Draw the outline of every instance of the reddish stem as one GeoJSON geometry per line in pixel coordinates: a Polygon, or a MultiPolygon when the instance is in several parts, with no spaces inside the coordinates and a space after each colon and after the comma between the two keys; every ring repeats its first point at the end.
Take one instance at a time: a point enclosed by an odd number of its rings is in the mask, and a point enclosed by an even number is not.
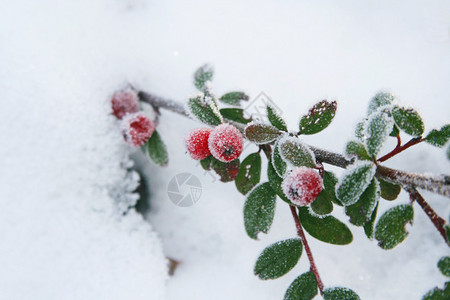
{"type": "Polygon", "coordinates": [[[424,138],[420,137],[413,138],[405,144],[401,146],[400,145],[401,141],[399,135],[397,138],[398,143],[396,147],[390,152],[377,160],[379,162],[383,162],[389,159],[405,150],[410,147],[423,141],[423,139],[424,138]]]}
{"type": "Polygon", "coordinates": [[[447,238],[445,227],[446,221],[438,215],[436,213],[430,206],[416,189],[415,187],[409,186],[410,187],[405,187],[405,190],[409,193],[411,202],[412,202],[416,201],[421,207],[434,225],[444,239],[446,243],[450,246],[449,242],[447,238]]]}
{"type": "Polygon", "coordinates": [[[290,205],[291,212],[295,222],[297,230],[297,234],[301,239],[309,260],[310,264],[310,271],[312,271],[316,279],[318,287],[320,291],[321,295],[323,295],[323,292],[324,286],[319,274],[313,258],[312,253],[301,225],[301,223],[298,217],[298,215],[294,206],[290,205]]]}

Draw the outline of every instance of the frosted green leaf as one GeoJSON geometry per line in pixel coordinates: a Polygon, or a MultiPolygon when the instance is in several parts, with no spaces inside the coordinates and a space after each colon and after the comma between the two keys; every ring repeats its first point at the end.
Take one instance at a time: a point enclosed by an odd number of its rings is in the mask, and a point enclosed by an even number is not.
{"type": "Polygon", "coordinates": [[[364,126],[364,143],[368,153],[371,157],[375,158],[378,154],[392,129],[393,123],[393,119],[386,112],[382,111],[377,111],[371,115],[364,126]]]}
{"type": "Polygon", "coordinates": [[[306,231],[313,237],[323,242],[331,244],[340,245],[344,245],[352,243],[353,238],[352,234],[348,227],[333,216],[319,217],[314,216],[310,214],[308,207],[299,207],[299,216],[301,223],[306,231]]]}
{"type": "Polygon", "coordinates": [[[256,240],[259,232],[267,233],[269,230],[273,221],[276,201],[276,195],[268,182],[265,182],[255,187],[248,196],[244,205],[244,223],[246,231],[249,237],[256,240]]]}
{"type": "Polygon", "coordinates": [[[348,288],[342,287],[336,287],[332,288],[329,288],[325,290],[323,296],[324,300],[360,300],[360,297],[352,290],[348,288]]]}
{"type": "Polygon", "coordinates": [[[381,179],[379,179],[380,186],[381,192],[381,197],[387,200],[391,201],[397,199],[398,196],[401,191],[401,186],[381,179]]]}
{"type": "Polygon", "coordinates": [[[379,203],[380,202],[378,202],[374,210],[370,219],[364,226],[364,231],[367,237],[371,240],[374,238],[374,227],[378,209],[379,203]]]}
{"type": "Polygon", "coordinates": [[[261,155],[257,152],[252,154],[251,154],[245,158],[242,162],[240,166],[239,172],[235,180],[235,184],[238,191],[244,195],[246,195],[252,188],[258,184],[260,180],[261,170],[261,155]]]}
{"type": "Polygon", "coordinates": [[[369,160],[371,160],[371,158],[367,152],[365,148],[364,144],[358,141],[351,141],[347,143],[345,150],[345,154],[350,157],[355,156],[360,159],[369,160]]]}
{"type": "Polygon", "coordinates": [[[376,171],[376,167],[374,163],[367,161],[358,161],[347,168],[336,187],[336,196],[344,206],[348,206],[353,204],[357,202],[359,198],[366,189],[374,176],[376,171]]]}
{"type": "Polygon", "coordinates": [[[308,114],[302,117],[300,121],[299,128],[299,133],[309,135],[318,133],[330,125],[335,115],[337,107],[337,102],[335,101],[330,102],[326,100],[322,100],[316,104],[309,110],[308,114]]]}
{"type": "Polygon", "coordinates": [[[414,109],[395,106],[391,111],[395,122],[398,127],[405,132],[410,135],[415,136],[420,136],[423,134],[425,127],[421,117],[414,109]]]}
{"type": "Polygon", "coordinates": [[[316,279],[313,272],[309,271],[299,276],[291,283],[286,292],[284,296],[283,300],[311,300],[316,296],[318,292],[318,288],[316,279]]]}
{"type": "Polygon", "coordinates": [[[316,163],[315,162],[315,155],[307,145],[302,142],[297,138],[293,137],[283,137],[279,142],[279,149],[281,157],[292,165],[296,167],[304,166],[309,167],[314,167],[316,163]]]}
{"type": "Polygon", "coordinates": [[[369,103],[367,115],[369,115],[376,111],[378,108],[391,105],[394,99],[394,97],[392,94],[384,92],[379,92],[371,99],[369,103]]]}
{"type": "Polygon", "coordinates": [[[251,123],[245,127],[245,135],[247,139],[257,144],[266,144],[271,142],[277,139],[281,134],[281,132],[275,127],[270,125],[259,123],[251,123]]]}
{"type": "Polygon", "coordinates": [[[278,175],[279,176],[282,178],[283,178],[286,172],[287,168],[287,164],[281,156],[279,151],[278,142],[278,141],[274,144],[273,151],[271,157],[271,161],[274,168],[278,175]]]}
{"type": "Polygon", "coordinates": [[[449,144],[446,151],[447,159],[450,160],[450,144],[449,144]]]}
{"type": "Polygon", "coordinates": [[[287,131],[287,127],[285,122],[277,110],[274,110],[276,109],[269,105],[267,107],[267,115],[270,122],[273,126],[282,131],[287,131]]]}
{"type": "Polygon", "coordinates": [[[247,101],[249,100],[249,96],[242,92],[238,92],[230,92],[223,95],[219,100],[223,102],[224,103],[232,105],[239,105],[241,101],[247,101]]]}
{"type": "Polygon", "coordinates": [[[396,126],[394,123],[393,128],[390,134],[388,135],[392,137],[397,137],[400,133],[400,131],[398,127],[397,128],[397,124],[396,126]]]}
{"type": "Polygon", "coordinates": [[[313,212],[319,215],[326,215],[330,214],[333,210],[333,205],[331,201],[331,198],[326,189],[323,189],[316,199],[312,202],[310,206],[313,212]]]}
{"type": "Polygon", "coordinates": [[[150,138],[147,143],[147,148],[148,154],[152,161],[156,164],[160,166],[166,166],[168,163],[168,154],[166,146],[162,140],[160,134],[155,130],[150,138]]]}
{"type": "Polygon", "coordinates": [[[275,243],[265,248],[258,258],[254,268],[254,274],[263,280],[274,279],[281,277],[290,271],[297,263],[302,253],[303,247],[300,239],[296,238],[292,238],[275,243]]]}
{"type": "Polygon", "coordinates": [[[377,179],[373,178],[370,184],[366,189],[359,199],[356,203],[345,208],[345,212],[350,218],[350,223],[351,223],[357,226],[363,226],[371,218],[373,211],[377,204],[380,196],[380,188],[377,179]]]}
{"type": "Polygon", "coordinates": [[[214,158],[212,158],[211,165],[210,165],[213,170],[220,176],[220,181],[223,182],[229,182],[234,180],[238,174],[240,166],[240,162],[238,158],[228,163],[222,162],[214,158]]]}
{"type": "Polygon", "coordinates": [[[355,137],[360,141],[364,141],[364,125],[366,121],[366,120],[359,122],[356,124],[355,131],[355,137]]]}
{"type": "Polygon", "coordinates": [[[325,171],[323,179],[324,188],[327,192],[330,197],[332,202],[340,206],[344,206],[343,205],[340,200],[337,199],[336,192],[336,186],[338,182],[338,178],[334,175],[334,173],[327,171],[325,171]]]}
{"type": "Polygon", "coordinates": [[[405,229],[405,225],[408,223],[412,224],[414,215],[413,209],[411,205],[404,204],[392,208],[383,214],[377,223],[375,229],[375,238],[379,241],[378,245],[383,249],[388,250],[393,248],[402,242],[407,237],[408,233],[405,229]]]}
{"type": "Polygon", "coordinates": [[[450,137],[450,125],[445,125],[439,130],[434,129],[430,131],[426,137],[425,136],[425,141],[433,145],[438,147],[442,147],[449,141],[450,137]]]}
{"type": "Polygon", "coordinates": [[[221,115],[226,119],[229,120],[243,124],[248,124],[251,120],[244,117],[243,110],[244,109],[238,108],[223,108],[219,110],[221,115]]]}
{"type": "Polygon", "coordinates": [[[447,257],[443,257],[439,260],[437,265],[442,274],[448,277],[450,277],[450,256],[445,256],[447,257]]]}
{"type": "Polygon", "coordinates": [[[285,195],[283,191],[281,186],[283,179],[279,176],[275,170],[270,160],[268,164],[267,174],[269,182],[272,188],[281,199],[290,205],[294,205],[293,204],[285,195]]]}
{"type": "Polygon", "coordinates": [[[205,64],[198,68],[194,74],[194,84],[198,90],[203,90],[203,88],[204,88],[207,81],[211,81],[213,77],[214,73],[214,71],[211,65],[207,64],[205,64]]]}
{"type": "Polygon", "coordinates": [[[187,105],[187,110],[190,115],[197,119],[201,122],[209,125],[216,126],[222,123],[222,117],[215,103],[211,97],[201,94],[197,96],[189,99],[187,105]]]}
{"type": "Polygon", "coordinates": [[[423,300],[446,300],[450,299],[450,282],[446,282],[444,285],[444,290],[440,289],[437,287],[431,290],[426,294],[424,296],[422,299],[423,300]]]}

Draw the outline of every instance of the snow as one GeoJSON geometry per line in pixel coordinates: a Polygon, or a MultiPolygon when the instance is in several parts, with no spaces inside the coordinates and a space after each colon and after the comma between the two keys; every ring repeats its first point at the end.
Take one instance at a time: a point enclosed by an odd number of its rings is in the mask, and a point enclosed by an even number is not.
{"type": "MultiPolygon", "coordinates": [[[[242,216],[244,197],[230,184],[220,183],[215,175],[205,171],[185,154],[183,137],[196,122],[163,111],[158,129],[168,146],[170,161],[168,169],[145,164],[151,190],[151,210],[146,217],[151,226],[132,211],[123,217],[119,212],[117,193],[132,202],[131,188],[137,179],[124,170],[129,166],[128,152],[107,101],[115,91],[127,84],[167,98],[183,101],[193,92],[192,74],[202,63],[211,62],[217,72],[213,81],[219,95],[231,90],[244,90],[251,99],[263,91],[279,106],[289,128],[297,128],[300,114],[321,99],[337,99],[339,108],[333,121],[326,131],[305,138],[305,143],[339,152],[352,134],[354,126],[366,113],[368,102],[379,89],[388,89],[396,94],[401,102],[408,103],[421,114],[427,128],[440,128],[448,122],[450,64],[449,1],[345,1],[341,2],[273,1],[163,1],[127,0],[33,1],[19,0],[0,3],[0,115],[1,125],[0,218],[0,299],[162,299],[165,288],[166,299],[281,299],[290,283],[310,268],[304,256],[287,276],[271,281],[260,281],[252,272],[257,257],[267,245],[295,236],[295,228],[288,207],[280,200],[271,230],[257,242],[246,236],[242,216]],[[176,207],[168,198],[166,188],[170,179],[180,172],[190,172],[202,180],[202,198],[190,208],[176,207]],[[181,261],[174,275],[166,283],[164,255],[181,261]]],[[[325,286],[346,286],[358,293],[362,299],[418,299],[434,286],[442,286],[445,279],[436,267],[439,257],[448,254],[448,248],[423,212],[415,205],[415,220],[406,241],[391,251],[383,251],[358,228],[350,226],[355,239],[351,245],[339,247],[308,239],[325,286]]],[[[417,172],[448,173],[449,164],[443,151],[423,143],[384,163],[395,168],[417,172]]],[[[447,198],[423,191],[430,205],[445,218],[450,214],[447,198]]],[[[396,202],[380,201],[379,216],[393,205],[410,201],[403,191],[396,202]]],[[[395,141],[388,140],[380,153],[393,149],[395,141]]],[[[347,220],[341,209],[337,208],[332,213],[341,220],[347,220]]],[[[257,147],[250,145],[243,152],[255,152],[257,147]]],[[[325,165],[329,169],[341,175],[342,170],[325,165]]]]}

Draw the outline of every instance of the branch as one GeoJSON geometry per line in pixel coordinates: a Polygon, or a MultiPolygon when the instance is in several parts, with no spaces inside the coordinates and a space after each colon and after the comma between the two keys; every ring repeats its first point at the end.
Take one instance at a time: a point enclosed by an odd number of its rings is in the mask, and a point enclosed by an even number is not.
{"type": "MultiPolygon", "coordinates": [[[[444,175],[434,176],[402,171],[393,169],[379,165],[377,168],[376,176],[382,179],[404,186],[413,186],[439,194],[450,198],[450,176],[444,175]]],[[[141,101],[148,103],[154,108],[158,109],[162,108],[184,116],[189,117],[183,105],[176,101],[160,97],[141,91],[138,94],[141,101]]],[[[316,157],[320,162],[325,163],[339,167],[344,168],[353,163],[353,159],[349,159],[343,155],[325,150],[312,146],[310,146],[316,157]]],[[[245,125],[234,122],[230,122],[242,131],[245,127],[245,125]]],[[[408,143],[403,146],[409,145],[408,143]]]]}
{"type": "Polygon", "coordinates": [[[385,155],[377,160],[379,162],[383,162],[398,154],[412,146],[417,144],[423,141],[423,139],[424,138],[420,137],[413,138],[405,144],[404,145],[400,145],[401,142],[399,136],[396,138],[398,139],[398,143],[396,147],[389,153],[385,155]]]}

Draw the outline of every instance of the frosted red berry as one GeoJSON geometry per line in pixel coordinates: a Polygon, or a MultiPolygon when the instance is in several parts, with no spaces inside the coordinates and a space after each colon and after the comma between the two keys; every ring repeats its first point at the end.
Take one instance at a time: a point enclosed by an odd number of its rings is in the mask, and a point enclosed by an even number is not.
{"type": "Polygon", "coordinates": [[[113,95],[111,102],[113,113],[118,119],[121,119],[127,114],[138,112],[140,108],[139,106],[139,102],[137,94],[131,89],[119,91],[113,95]]]}
{"type": "Polygon", "coordinates": [[[145,144],[151,136],[155,130],[155,126],[153,122],[142,112],[136,112],[138,113],[128,114],[122,119],[122,131],[125,141],[131,145],[135,147],[139,147],[145,144]]]}
{"type": "Polygon", "coordinates": [[[229,162],[239,157],[242,152],[243,148],[243,139],[242,135],[239,130],[235,127],[229,124],[221,124],[213,129],[209,137],[208,142],[208,146],[211,153],[215,158],[223,162],[229,162]]]}
{"type": "Polygon", "coordinates": [[[285,178],[282,183],[282,189],[287,198],[293,203],[300,206],[305,206],[313,202],[321,192],[323,188],[323,182],[322,178],[317,171],[311,168],[304,167],[300,167],[295,169],[289,174],[285,178]]]}
{"type": "Polygon", "coordinates": [[[195,129],[191,131],[187,137],[186,136],[185,142],[187,149],[193,159],[197,160],[201,160],[206,158],[211,155],[211,153],[208,147],[208,139],[212,130],[213,129],[207,128],[198,128],[200,129],[195,129]]]}

